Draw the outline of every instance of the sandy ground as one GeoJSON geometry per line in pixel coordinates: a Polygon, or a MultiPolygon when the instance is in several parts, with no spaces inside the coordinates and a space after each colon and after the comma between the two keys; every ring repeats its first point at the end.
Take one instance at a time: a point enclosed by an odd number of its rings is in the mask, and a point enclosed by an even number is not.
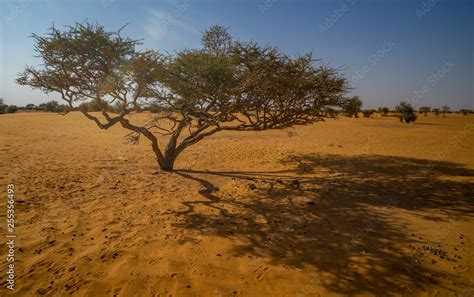
{"type": "MultiPolygon", "coordinates": [[[[160,172],[146,140],[138,145],[123,144],[126,131],[118,126],[104,132],[79,114],[60,115],[39,113],[0,115],[1,201],[2,242],[6,242],[6,184],[11,182],[15,184],[16,205],[15,296],[250,296],[472,296],[474,292],[474,116],[451,115],[447,117],[421,116],[416,124],[400,124],[396,118],[342,118],[286,131],[238,132],[218,134],[195,145],[180,156],[174,173],[160,172]]],[[[13,295],[6,287],[6,247],[2,244],[0,269],[1,273],[0,296],[13,295]]]]}

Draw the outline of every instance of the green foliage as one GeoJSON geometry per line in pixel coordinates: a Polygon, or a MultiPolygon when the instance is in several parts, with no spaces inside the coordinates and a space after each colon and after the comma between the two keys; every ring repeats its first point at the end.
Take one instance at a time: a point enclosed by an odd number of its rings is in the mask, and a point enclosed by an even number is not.
{"type": "Polygon", "coordinates": [[[450,112],[450,107],[446,106],[442,106],[441,108],[442,114],[443,112],[443,117],[446,117],[446,113],[450,113],[451,111],[450,112]]]}
{"type": "Polygon", "coordinates": [[[39,104],[37,109],[35,110],[41,110],[47,112],[65,112],[66,110],[66,105],[60,105],[57,101],[53,100],[48,102],[39,104]]]}
{"type": "Polygon", "coordinates": [[[383,115],[384,117],[388,116],[389,110],[389,108],[387,107],[379,107],[378,110],[379,114],[380,112],[382,117],[383,115]]]}
{"type": "Polygon", "coordinates": [[[233,46],[233,42],[232,37],[228,31],[228,29],[218,25],[214,25],[205,31],[201,39],[201,42],[203,46],[204,51],[216,55],[223,55],[227,53],[231,50],[233,46]]]}
{"type": "Polygon", "coordinates": [[[27,110],[35,110],[39,108],[34,104],[27,104],[24,109],[27,110]]]}
{"type": "Polygon", "coordinates": [[[419,113],[423,113],[426,117],[427,115],[431,110],[431,108],[427,106],[422,106],[424,107],[421,107],[418,109],[419,113]]]}
{"type": "Polygon", "coordinates": [[[8,106],[9,105],[4,104],[4,99],[2,98],[0,98],[0,114],[5,114],[7,110],[8,106]]]}
{"type": "Polygon", "coordinates": [[[396,112],[400,114],[399,117],[401,122],[405,121],[405,123],[415,122],[417,118],[415,111],[411,104],[407,102],[403,101],[398,105],[396,107],[396,112]]]}
{"type": "Polygon", "coordinates": [[[204,32],[201,48],[184,50],[172,55],[150,50],[136,51],[135,46],[140,42],[120,36],[120,32],[107,32],[102,25],[74,24],[65,30],[54,28],[45,36],[33,35],[39,57],[44,61],[39,69],[27,66],[17,79],[17,83],[50,93],[59,93],[70,109],[79,110],[102,129],[106,129],[118,123],[132,132],[135,140],[142,135],[150,140],[160,166],[167,171],[172,169],[174,159],[182,150],[206,137],[223,130],[252,131],[279,129],[321,121],[325,118],[333,116],[332,108],[346,106],[349,114],[357,116],[362,103],[357,97],[346,99],[347,81],[336,69],[317,64],[310,53],[294,57],[284,54],[277,47],[259,45],[253,42],[234,41],[227,28],[214,26],[204,32]],[[156,121],[143,126],[133,124],[129,116],[130,112],[138,112],[145,109],[159,113],[156,121]],[[161,152],[157,137],[164,134],[170,136],[165,152],[161,152]],[[119,115],[110,115],[111,103],[120,109],[119,115]],[[102,112],[105,123],[90,113],[97,110],[102,112]],[[186,137],[179,137],[182,131],[189,131],[186,137]]]}
{"type": "Polygon", "coordinates": [[[11,113],[15,113],[19,110],[17,106],[15,105],[10,105],[10,106],[4,103],[4,99],[2,98],[0,98],[0,114],[11,113]]]}
{"type": "Polygon", "coordinates": [[[59,107],[59,103],[57,101],[53,100],[51,101],[47,102],[41,105],[39,105],[43,107],[43,111],[48,112],[56,112],[59,107]]]}
{"type": "Polygon", "coordinates": [[[362,102],[358,96],[354,96],[354,97],[348,99],[344,101],[343,107],[344,113],[347,117],[353,117],[357,118],[362,106],[362,102]]]}
{"type": "Polygon", "coordinates": [[[464,115],[468,115],[473,113],[473,111],[469,109],[461,109],[458,111],[464,115]]]}
{"type": "Polygon", "coordinates": [[[368,110],[362,110],[362,113],[364,117],[369,118],[374,112],[375,114],[375,110],[371,109],[366,109],[368,110]]]}
{"type": "Polygon", "coordinates": [[[120,91],[126,83],[121,73],[127,66],[127,62],[135,52],[134,47],[138,42],[128,39],[124,39],[115,33],[108,32],[101,26],[87,23],[85,24],[76,24],[63,31],[54,27],[50,29],[50,33],[45,36],[34,34],[32,36],[36,43],[35,49],[40,57],[42,57],[45,67],[38,69],[27,66],[17,79],[17,83],[39,89],[46,93],[57,92],[61,94],[62,98],[70,105],[74,102],[90,99],[95,100],[107,94],[120,91]]]}
{"type": "Polygon", "coordinates": [[[16,113],[18,111],[18,107],[15,105],[10,105],[9,107],[8,105],[7,112],[8,113],[16,113]]]}

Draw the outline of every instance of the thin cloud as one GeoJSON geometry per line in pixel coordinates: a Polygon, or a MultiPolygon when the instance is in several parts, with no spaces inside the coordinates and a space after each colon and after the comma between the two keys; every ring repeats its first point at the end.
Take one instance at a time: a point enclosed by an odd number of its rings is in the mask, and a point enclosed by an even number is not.
{"type": "Polygon", "coordinates": [[[171,31],[178,30],[197,35],[201,33],[191,25],[185,21],[185,19],[183,15],[187,9],[189,9],[190,5],[186,0],[184,2],[175,6],[174,8],[167,11],[152,9],[150,11],[151,16],[149,18],[145,27],[145,31],[154,39],[159,41],[164,39],[167,33],[171,31]]]}

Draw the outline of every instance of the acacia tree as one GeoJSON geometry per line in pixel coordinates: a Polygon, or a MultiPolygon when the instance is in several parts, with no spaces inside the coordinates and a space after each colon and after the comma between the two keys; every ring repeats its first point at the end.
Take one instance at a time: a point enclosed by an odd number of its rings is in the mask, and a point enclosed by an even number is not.
{"type": "Polygon", "coordinates": [[[405,123],[415,122],[417,118],[416,113],[415,115],[415,110],[409,102],[403,101],[398,105],[396,107],[396,112],[399,113],[399,117],[400,121],[401,122],[405,121],[405,123]]]}
{"type": "Polygon", "coordinates": [[[184,50],[173,55],[163,54],[153,50],[136,50],[139,41],[121,36],[121,29],[115,32],[108,32],[102,26],[86,23],[73,25],[63,30],[54,27],[44,36],[33,34],[38,54],[43,60],[43,67],[39,69],[27,66],[17,79],[18,83],[49,93],[56,92],[66,101],[69,111],[78,110],[103,130],[118,124],[130,131],[129,138],[137,143],[143,137],[149,140],[159,165],[163,170],[171,171],[177,157],[183,150],[205,138],[223,130],[244,131],[257,131],[269,129],[282,129],[296,125],[310,124],[331,116],[331,107],[344,105],[347,86],[346,79],[335,70],[329,67],[317,65],[310,54],[294,57],[283,54],[277,48],[250,42],[238,42],[233,40],[227,29],[219,26],[212,27],[203,33],[202,48],[194,50],[184,50]],[[154,105],[160,112],[151,114],[148,123],[132,123],[130,114],[142,110],[154,105]],[[101,109],[101,114],[90,113],[84,106],[83,102],[92,102],[101,109]],[[117,112],[111,111],[112,104],[117,112]]]}
{"type": "Polygon", "coordinates": [[[418,111],[420,112],[418,113],[423,113],[425,117],[426,115],[427,117],[427,112],[428,114],[431,110],[431,108],[427,106],[424,106],[420,107],[418,111]]]}
{"type": "Polygon", "coordinates": [[[446,113],[449,113],[451,109],[449,108],[451,107],[444,105],[446,106],[442,106],[441,109],[443,116],[444,117],[446,117],[446,113]]]}

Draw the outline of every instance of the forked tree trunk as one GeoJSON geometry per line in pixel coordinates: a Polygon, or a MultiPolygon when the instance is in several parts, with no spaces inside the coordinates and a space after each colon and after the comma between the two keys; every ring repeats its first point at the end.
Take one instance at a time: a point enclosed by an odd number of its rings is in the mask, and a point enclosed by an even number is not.
{"type": "Polygon", "coordinates": [[[176,144],[177,135],[173,135],[169,142],[164,151],[163,158],[164,159],[160,162],[159,160],[159,165],[162,170],[167,171],[173,171],[174,165],[174,163],[177,157],[180,152],[176,148],[177,142],[176,144]]]}
{"type": "Polygon", "coordinates": [[[177,155],[173,153],[167,153],[167,151],[164,155],[164,158],[162,164],[159,164],[160,168],[165,171],[173,171],[174,163],[176,159],[177,155]]]}

